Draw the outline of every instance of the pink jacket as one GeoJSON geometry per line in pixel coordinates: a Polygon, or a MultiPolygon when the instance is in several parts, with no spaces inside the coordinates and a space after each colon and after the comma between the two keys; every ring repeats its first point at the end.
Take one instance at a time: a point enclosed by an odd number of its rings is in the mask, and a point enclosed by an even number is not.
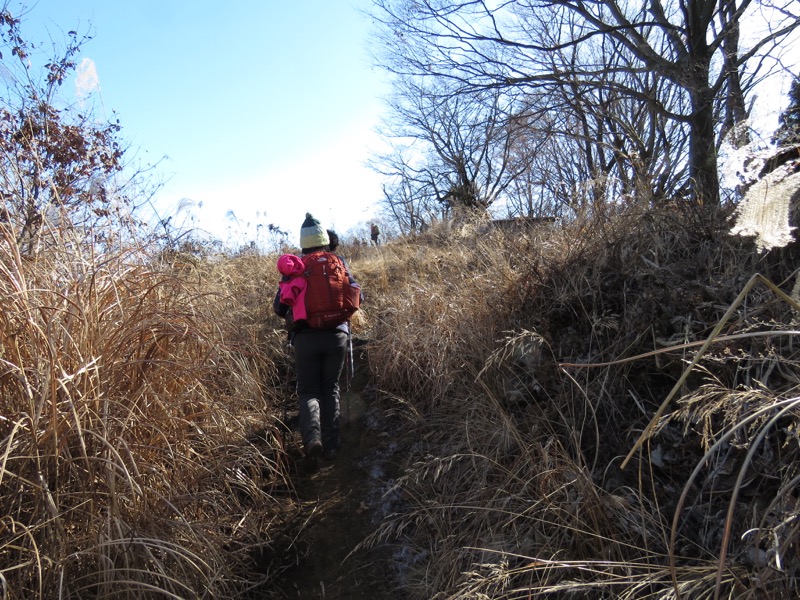
{"type": "Polygon", "coordinates": [[[291,254],[282,254],[277,261],[277,268],[281,275],[290,278],[279,283],[280,299],[281,302],[292,307],[292,314],[295,321],[307,318],[305,306],[305,295],[307,283],[305,279],[300,276],[304,271],[305,267],[301,258],[291,254]]]}

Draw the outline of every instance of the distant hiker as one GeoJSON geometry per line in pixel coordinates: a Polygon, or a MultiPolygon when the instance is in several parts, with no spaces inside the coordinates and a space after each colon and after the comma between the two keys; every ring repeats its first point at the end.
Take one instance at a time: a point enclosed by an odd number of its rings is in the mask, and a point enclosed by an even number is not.
{"type": "Polygon", "coordinates": [[[377,224],[373,223],[370,228],[370,232],[372,241],[375,246],[378,246],[379,242],[378,243],[378,238],[380,234],[380,230],[377,224]]]}
{"type": "MultiPolygon", "coordinates": [[[[305,282],[303,307],[296,296],[282,294],[285,288],[290,288],[294,276],[280,271],[283,275],[272,306],[275,314],[286,319],[290,330],[290,339],[294,350],[301,435],[309,468],[316,468],[319,455],[328,460],[334,459],[340,444],[339,430],[340,426],[339,381],[346,356],[350,331],[348,319],[361,303],[361,288],[351,275],[344,259],[328,251],[331,241],[328,233],[311,214],[307,213],[300,232],[301,257],[293,257],[303,264],[302,278],[305,282]]],[[[291,260],[287,258],[284,262],[287,269],[291,260]]]]}

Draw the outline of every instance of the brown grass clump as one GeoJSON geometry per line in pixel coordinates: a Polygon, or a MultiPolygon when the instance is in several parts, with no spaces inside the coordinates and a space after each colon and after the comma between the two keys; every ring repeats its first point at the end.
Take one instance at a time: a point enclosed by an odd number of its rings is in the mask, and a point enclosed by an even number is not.
{"type": "MultiPolygon", "coordinates": [[[[397,571],[385,587],[413,599],[562,598],[787,598],[797,594],[799,568],[799,434],[796,245],[758,256],[748,241],[726,235],[726,223],[668,210],[642,212],[630,207],[560,225],[548,225],[508,234],[480,225],[444,226],[423,236],[343,253],[365,289],[366,301],[353,323],[372,376],[366,395],[396,424],[392,455],[398,461],[375,532],[361,546],[392,545],[397,571]]],[[[10,231],[0,226],[0,496],[0,585],[6,598],[107,597],[124,590],[127,597],[277,597],[272,582],[300,550],[304,524],[293,496],[280,412],[288,386],[283,332],[270,315],[276,277],[274,258],[254,255],[150,260],[140,249],[95,257],[76,244],[52,244],[34,258],[20,255],[10,231]]]]}
{"type": "Polygon", "coordinates": [[[136,254],[87,258],[77,250],[56,247],[32,260],[19,254],[10,230],[0,227],[0,293],[4,300],[0,320],[0,491],[3,536],[0,545],[3,598],[110,597],[124,590],[127,598],[174,597],[234,597],[268,576],[257,572],[253,557],[272,543],[264,533],[276,511],[266,511],[288,487],[279,439],[266,425],[270,408],[264,384],[274,371],[255,312],[244,298],[261,287],[231,265],[160,270],[134,258],[136,254]]]}
{"type": "Polygon", "coordinates": [[[508,261],[500,248],[494,249],[491,244],[474,240],[438,247],[410,240],[384,246],[369,259],[358,261],[358,272],[364,279],[369,301],[364,308],[374,344],[370,355],[372,367],[388,392],[403,397],[413,397],[434,405],[454,390],[462,391],[471,383],[462,375],[465,370],[477,370],[493,348],[493,338],[505,318],[504,309],[519,300],[508,261]]]}
{"type": "Polygon", "coordinates": [[[764,285],[754,285],[739,303],[733,302],[756,271],[790,291],[797,248],[790,247],[759,260],[748,244],[725,234],[723,221],[712,227],[692,214],[629,210],[506,238],[495,232],[458,239],[392,243],[358,266],[373,284],[384,281],[388,293],[370,316],[373,339],[370,353],[374,377],[387,400],[408,408],[404,437],[409,459],[391,494],[404,500],[403,508],[383,521],[368,543],[394,543],[403,566],[399,582],[412,598],[530,598],[534,597],[635,598],[789,597],[797,587],[798,560],[797,382],[796,308],[764,285]],[[679,379],[678,393],[623,470],[624,459],[679,379]]]}

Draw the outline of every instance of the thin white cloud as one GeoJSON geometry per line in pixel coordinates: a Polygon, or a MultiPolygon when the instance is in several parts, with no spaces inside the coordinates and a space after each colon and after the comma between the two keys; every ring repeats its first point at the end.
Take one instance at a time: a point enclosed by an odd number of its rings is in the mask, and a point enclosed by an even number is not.
{"type": "Polygon", "coordinates": [[[82,101],[88,99],[92,94],[100,91],[100,84],[99,79],[94,61],[88,58],[83,58],[78,65],[76,69],[75,90],[77,98],[82,101]]]}

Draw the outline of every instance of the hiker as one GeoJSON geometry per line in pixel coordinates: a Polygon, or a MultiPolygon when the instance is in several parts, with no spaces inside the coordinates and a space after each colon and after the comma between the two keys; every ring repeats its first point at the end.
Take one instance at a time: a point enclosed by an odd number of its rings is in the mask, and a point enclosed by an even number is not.
{"type": "Polygon", "coordinates": [[[376,223],[372,223],[370,228],[371,238],[374,245],[377,246],[379,245],[378,238],[380,234],[380,229],[376,223]]]}
{"type": "MultiPolygon", "coordinates": [[[[294,349],[297,390],[299,401],[300,430],[308,466],[312,469],[316,468],[319,455],[330,461],[335,458],[340,444],[339,429],[340,425],[339,382],[346,356],[350,331],[348,320],[329,328],[312,327],[309,322],[313,315],[307,314],[309,321],[297,318],[299,307],[302,311],[310,305],[292,308],[289,302],[299,302],[296,297],[282,295],[282,289],[291,285],[295,274],[283,274],[273,305],[274,313],[286,319],[290,330],[290,342],[294,349]]],[[[314,254],[314,259],[325,260],[325,255],[314,253],[327,252],[331,241],[327,232],[311,214],[307,213],[300,232],[301,257],[294,257],[301,262],[303,258],[314,254]]],[[[356,305],[360,304],[361,295],[360,287],[351,275],[344,259],[338,257],[342,264],[352,292],[357,296],[356,305]]],[[[302,290],[307,302],[311,292],[310,285],[302,290]]]]}

